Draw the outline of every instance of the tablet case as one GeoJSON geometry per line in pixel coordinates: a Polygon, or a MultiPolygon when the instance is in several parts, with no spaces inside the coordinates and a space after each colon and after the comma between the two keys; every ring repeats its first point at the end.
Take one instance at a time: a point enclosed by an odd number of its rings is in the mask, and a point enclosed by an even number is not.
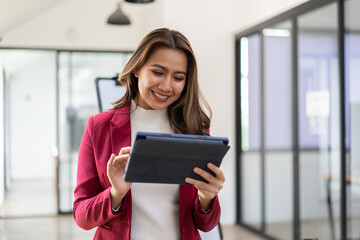
{"type": "Polygon", "coordinates": [[[198,135],[176,134],[148,133],[144,132],[138,132],[128,160],[124,176],[126,182],[158,183],[181,184],[187,184],[184,178],[189,177],[207,182],[206,180],[193,172],[194,167],[198,167],[202,169],[206,170],[214,175],[212,171],[208,169],[206,165],[210,162],[219,167],[223,158],[229,149],[227,138],[198,135]]]}

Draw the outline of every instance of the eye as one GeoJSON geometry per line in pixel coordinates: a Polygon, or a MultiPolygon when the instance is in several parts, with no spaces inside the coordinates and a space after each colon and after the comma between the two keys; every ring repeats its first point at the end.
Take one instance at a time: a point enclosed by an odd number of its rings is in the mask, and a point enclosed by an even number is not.
{"type": "Polygon", "coordinates": [[[162,72],[156,70],[152,70],[153,74],[157,76],[162,76],[162,72]]]}
{"type": "Polygon", "coordinates": [[[179,76],[174,76],[174,79],[177,81],[181,81],[185,79],[185,77],[179,76]]]}

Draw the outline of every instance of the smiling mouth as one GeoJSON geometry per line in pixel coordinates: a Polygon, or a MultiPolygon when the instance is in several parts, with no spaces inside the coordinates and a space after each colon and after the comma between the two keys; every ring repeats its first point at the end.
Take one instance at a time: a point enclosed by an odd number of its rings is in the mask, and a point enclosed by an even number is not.
{"type": "Polygon", "coordinates": [[[160,94],[154,91],[152,91],[156,97],[157,97],[164,100],[168,98],[170,97],[165,95],[160,95],[160,94]]]}

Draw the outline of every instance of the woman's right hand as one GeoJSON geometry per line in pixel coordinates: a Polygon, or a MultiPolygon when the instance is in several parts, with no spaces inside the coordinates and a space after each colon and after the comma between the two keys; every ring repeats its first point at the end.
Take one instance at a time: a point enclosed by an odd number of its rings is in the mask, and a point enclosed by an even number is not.
{"type": "Polygon", "coordinates": [[[112,186],[110,193],[111,194],[112,206],[113,208],[117,208],[120,204],[122,200],[130,188],[131,187],[131,183],[127,182],[125,182],[124,178],[124,174],[126,165],[129,155],[131,148],[132,147],[124,147],[123,149],[122,147],[118,156],[115,156],[115,154],[112,154],[107,164],[107,175],[112,186]]]}

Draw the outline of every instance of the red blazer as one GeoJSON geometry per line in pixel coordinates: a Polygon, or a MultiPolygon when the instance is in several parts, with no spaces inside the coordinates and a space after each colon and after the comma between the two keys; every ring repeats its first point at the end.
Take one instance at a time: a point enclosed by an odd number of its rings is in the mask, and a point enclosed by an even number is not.
{"type": "MultiPolygon", "coordinates": [[[[77,182],[74,194],[73,214],[76,222],[80,227],[87,230],[98,227],[94,239],[108,240],[119,239],[123,240],[130,239],[132,207],[131,190],[127,193],[120,208],[119,212],[113,213],[111,204],[110,191],[111,185],[107,176],[107,163],[112,153],[117,155],[122,147],[131,146],[130,104],[125,107],[109,111],[90,117],[83,136],[79,150],[77,176],[77,182]]],[[[207,214],[202,213],[198,200],[197,189],[191,185],[180,185],[179,221],[180,233],[181,239],[201,239],[197,229],[205,232],[211,230],[218,224],[220,216],[220,210],[219,201],[217,196],[212,200],[211,211],[207,214]]]]}

